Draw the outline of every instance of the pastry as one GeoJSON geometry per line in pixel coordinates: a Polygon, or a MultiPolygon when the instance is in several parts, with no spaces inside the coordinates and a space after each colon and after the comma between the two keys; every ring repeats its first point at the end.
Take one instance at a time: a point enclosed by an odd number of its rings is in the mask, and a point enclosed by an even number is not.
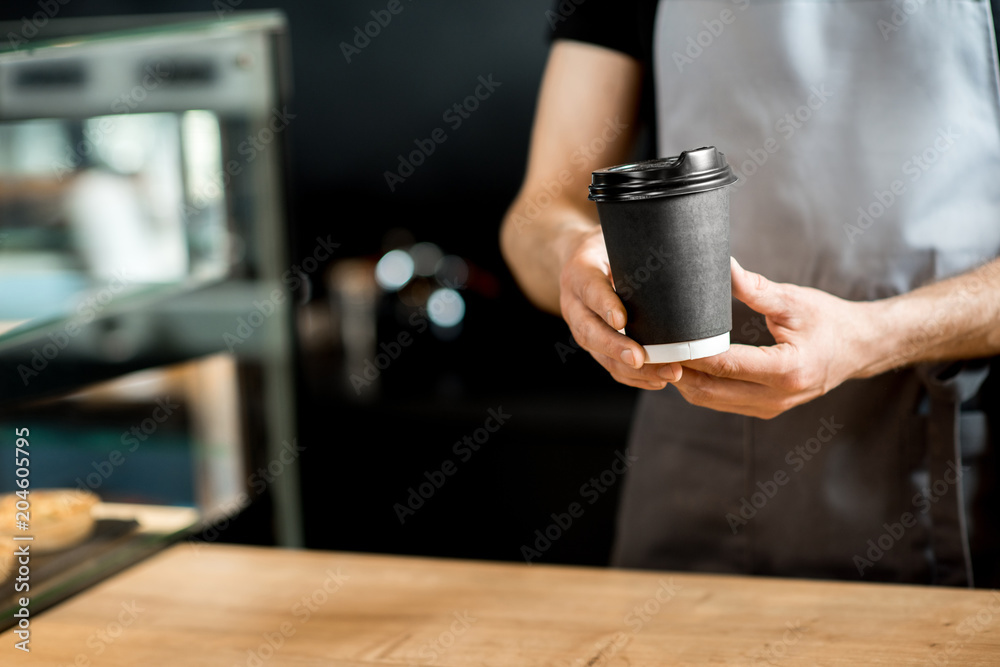
{"type": "Polygon", "coordinates": [[[0,540],[11,545],[13,536],[33,536],[33,541],[23,543],[30,544],[32,554],[42,554],[62,550],[84,541],[92,532],[95,521],[91,513],[93,506],[99,502],[99,497],[90,492],[72,489],[44,489],[30,491],[27,495],[28,510],[22,513],[27,515],[28,530],[20,530],[16,523],[24,518],[16,504],[24,500],[13,493],[0,496],[0,540]]]}

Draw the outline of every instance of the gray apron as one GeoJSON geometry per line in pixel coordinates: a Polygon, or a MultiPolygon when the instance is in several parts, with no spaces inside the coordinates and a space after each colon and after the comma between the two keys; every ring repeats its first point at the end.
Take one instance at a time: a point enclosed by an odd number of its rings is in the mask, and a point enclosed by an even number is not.
{"type": "MultiPolygon", "coordinates": [[[[660,155],[711,144],[723,151],[742,180],[731,194],[732,254],[747,268],[775,280],[812,286],[853,301],[885,298],[968,270],[1000,255],[1000,121],[995,42],[989,3],[971,0],[813,0],[662,0],[656,17],[654,61],[660,155]]],[[[971,519],[974,505],[985,501],[977,471],[992,453],[981,403],[990,360],[920,366],[844,384],[826,395],[769,421],[719,413],[688,405],[674,388],[642,394],[630,438],[636,462],[623,491],[613,563],[619,566],[972,585],[973,531],[996,536],[997,524],[971,519]]],[[[735,302],[733,341],[759,345],[773,342],[761,317],[735,302]]]]}

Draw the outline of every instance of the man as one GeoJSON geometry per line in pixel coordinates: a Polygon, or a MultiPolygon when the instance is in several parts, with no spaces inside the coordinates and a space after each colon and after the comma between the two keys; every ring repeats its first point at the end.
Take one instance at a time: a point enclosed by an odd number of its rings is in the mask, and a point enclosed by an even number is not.
{"type": "Polygon", "coordinates": [[[524,183],[501,228],[503,254],[527,296],[542,309],[563,315],[577,341],[619,382],[645,390],[635,414],[630,445],[638,459],[623,490],[613,562],[621,566],[966,585],[997,585],[1000,580],[997,517],[996,359],[1000,346],[1000,116],[994,36],[986,3],[915,3],[907,8],[882,0],[797,2],[738,0],[614,3],[590,0],[548,13],[555,35],[541,88],[524,183]],[[740,178],[730,202],[735,344],[724,354],[679,364],[646,364],[641,346],[622,334],[627,314],[613,287],[595,206],[586,199],[591,170],[631,161],[646,78],[652,73],[658,155],[667,156],[710,144],[722,150],[740,178]]]}

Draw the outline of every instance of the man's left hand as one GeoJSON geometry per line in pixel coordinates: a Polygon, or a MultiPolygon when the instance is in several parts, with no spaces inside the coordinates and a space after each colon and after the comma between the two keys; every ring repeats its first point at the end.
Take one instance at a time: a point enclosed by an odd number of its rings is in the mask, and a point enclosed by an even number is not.
{"type": "Polygon", "coordinates": [[[733,259],[731,263],[733,296],[766,318],[767,327],[777,343],[771,346],[732,345],[727,352],[707,358],[682,362],[684,374],[675,384],[687,402],[716,410],[769,419],[826,393],[850,378],[864,376],[872,361],[866,358],[874,346],[869,344],[877,335],[872,302],[855,302],[844,300],[817,289],[770,281],[761,275],[745,270],[733,259]]]}

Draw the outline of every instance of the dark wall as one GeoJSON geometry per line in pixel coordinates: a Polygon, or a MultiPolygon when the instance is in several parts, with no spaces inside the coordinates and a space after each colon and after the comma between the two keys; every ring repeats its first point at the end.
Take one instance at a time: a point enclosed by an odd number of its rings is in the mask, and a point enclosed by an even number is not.
{"type": "MultiPolygon", "coordinates": [[[[348,62],[340,46],[387,4],[383,0],[268,3],[242,0],[238,10],[281,8],[290,20],[295,118],[290,128],[292,236],[303,256],[320,233],[340,243],[339,258],[378,256],[387,229],[407,228],[417,241],[431,241],[471,262],[485,287],[466,296],[468,308],[461,335],[448,343],[423,335],[383,374],[379,397],[359,405],[314,377],[325,366],[307,357],[301,362],[313,379],[299,386],[304,501],[307,545],[317,547],[512,559],[572,503],[580,502],[585,512],[536,560],[589,563],[606,562],[619,484],[590,486],[623,448],[634,392],[614,384],[587,354],[568,346],[570,333],[561,321],[530,308],[506,271],[496,245],[500,220],[523,175],[535,98],[547,50],[546,1],[402,3],[403,9],[348,62]],[[447,137],[413,174],[390,190],[383,175],[439,127],[447,137]],[[393,507],[438,472],[448,459],[457,470],[402,524],[393,507]],[[455,444],[481,430],[492,408],[511,417],[470,456],[455,444]],[[442,114],[474,92],[482,80],[493,81],[491,94],[456,127],[456,117],[442,114]]],[[[166,12],[212,12],[225,1],[73,0],[60,7],[59,18],[166,12]]],[[[266,540],[266,529],[252,512],[222,539],[266,540]]],[[[40,11],[37,2],[6,0],[0,7],[0,20],[19,20],[40,11]]],[[[393,340],[397,334],[391,323],[379,329],[380,341],[393,340]]]]}

